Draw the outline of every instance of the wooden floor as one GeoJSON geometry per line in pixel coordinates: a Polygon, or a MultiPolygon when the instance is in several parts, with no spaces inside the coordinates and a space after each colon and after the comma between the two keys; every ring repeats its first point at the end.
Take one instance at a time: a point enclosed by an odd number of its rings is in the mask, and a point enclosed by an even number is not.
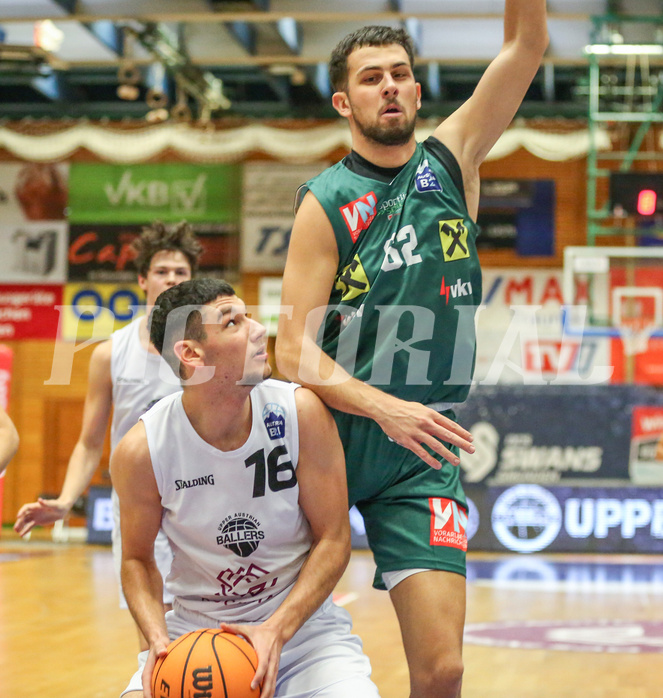
{"type": "MultiPolygon", "coordinates": [[[[54,543],[46,536],[23,543],[5,529],[0,537],[0,697],[5,698],[116,698],[134,670],[137,640],[129,613],[118,608],[116,582],[109,548],[78,543],[54,543]]],[[[506,648],[465,643],[464,698],[655,698],[663,696],[663,655],[660,650],[645,653],[524,649],[514,643],[506,648]]],[[[663,620],[663,583],[630,584],[628,573],[624,583],[600,583],[590,578],[569,586],[529,580],[513,584],[481,576],[468,581],[468,629],[488,622],[547,621],[609,620],[642,621],[663,620]]],[[[374,667],[374,677],[383,698],[408,698],[407,673],[396,621],[387,594],[370,588],[374,565],[368,553],[357,551],[337,589],[338,600],[348,608],[374,667]]],[[[470,562],[498,566],[508,558],[474,554],[470,562]]],[[[651,567],[654,558],[628,558],[629,562],[651,567]]],[[[549,557],[551,564],[561,559],[549,557]]]]}

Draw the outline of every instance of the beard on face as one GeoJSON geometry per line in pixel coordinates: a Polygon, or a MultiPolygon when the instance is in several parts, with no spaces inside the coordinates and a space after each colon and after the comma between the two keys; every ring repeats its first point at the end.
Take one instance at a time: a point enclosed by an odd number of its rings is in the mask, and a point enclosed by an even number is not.
{"type": "Polygon", "coordinates": [[[410,121],[400,122],[396,121],[392,124],[384,125],[376,123],[372,124],[364,123],[354,112],[354,120],[360,132],[364,137],[373,141],[378,144],[388,146],[398,146],[407,144],[415,130],[416,118],[416,114],[410,121]]]}

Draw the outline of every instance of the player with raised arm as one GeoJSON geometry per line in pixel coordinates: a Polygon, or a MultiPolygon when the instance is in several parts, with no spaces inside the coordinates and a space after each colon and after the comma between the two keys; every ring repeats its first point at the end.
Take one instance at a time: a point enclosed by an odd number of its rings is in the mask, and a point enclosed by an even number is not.
{"type": "Polygon", "coordinates": [[[481,301],[481,275],[476,247],[480,164],[513,118],[539,66],[547,45],[545,0],[505,0],[503,47],[484,73],[472,95],[421,144],[414,139],[417,112],[421,104],[421,87],[414,78],[412,41],[405,31],[377,26],[365,27],[344,38],[334,50],[330,62],[333,107],[348,121],[352,138],[352,153],[308,183],[301,190],[284,273],[281,316],[276,345],[277,365],[284,375],[313,389],[332,409],[345,450],[350,504],[356,504],[365,519],[368,540],[377,564],[374,586],[388,589],[398,617],[410,673],[412,698],[455,698],[460,695],[463,669],[462,642],[465,613],[466,502],[459,476],[460,449],[472,453],[471,435],[456,423],[452,405],[465,400],[471,383],[475,351],[474,314],[481,301]]]}

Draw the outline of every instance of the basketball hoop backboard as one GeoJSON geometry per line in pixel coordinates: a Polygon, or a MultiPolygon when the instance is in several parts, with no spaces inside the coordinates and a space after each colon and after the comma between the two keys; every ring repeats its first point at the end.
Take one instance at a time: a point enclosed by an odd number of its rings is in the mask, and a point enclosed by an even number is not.
{"type": "Polygon", "coordinates": [[[645,345],[650,337],[663,337],[663,247],[569,247],[564,250],[563,293],[566,310],[565,329],[569,334],[618,338],[631,337],[625,341],[631,350],[645,345]]]}

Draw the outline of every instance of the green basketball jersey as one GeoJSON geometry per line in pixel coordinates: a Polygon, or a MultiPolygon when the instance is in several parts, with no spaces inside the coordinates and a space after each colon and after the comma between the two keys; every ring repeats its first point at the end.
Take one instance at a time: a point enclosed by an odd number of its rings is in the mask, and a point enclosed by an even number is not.
{"type": "Polygon", "coordinates": [[[339,263],[326,318],[319,339],[322,348],[355,377],[398,397],[423,403],[464,401],[469,389],[475,358],[475,335],[474,316],[481,299],[481,275],[476,248],[477,227],[469,215],[463,195],[439,155],[442,150],[457,171],[455,181],[459,181],[459,169],[453,156],[434,138],[418,145],[412,159],[388,182],[352,171],[341,161],[311,180],[306,185],[323,207],[333,227],[338,247],[339,263]]]}

